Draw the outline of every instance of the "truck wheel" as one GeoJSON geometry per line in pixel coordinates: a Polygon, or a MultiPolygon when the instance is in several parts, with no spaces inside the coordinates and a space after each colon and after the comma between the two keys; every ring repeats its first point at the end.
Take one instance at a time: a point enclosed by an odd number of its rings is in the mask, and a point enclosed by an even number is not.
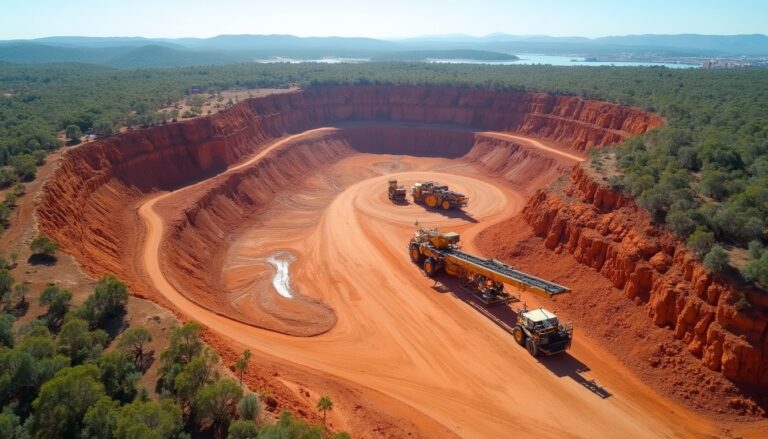
{"type": "Polygon", "coordinates": [[[526,336],[522,329],[519,325],[517,325],[513,328],[512,333],[513,337],[517,343],[521,346],[525,346],[526,344],[526,336]]]}
{"type": "Polygon", "coordinates": [[[417,263],[417,264],[422,262],[423,257],[419,250],[419,246],[415,244],[412,244],[409,248],[409,254],[412,261],[412,262],[417,263]]]}
{"type": "Polygon", "coordinates": [[[534,357],[538,356],[538,350],[536,344],[531,339],[527,339],[526,342],[526,348],[530,355],[534,357]]]}
{"type": "Polygon", "coordinates": [[[434,277],[437,272],[437,264],[435,260],[431,258],[428,258],[424,260],[423,268],[424,266],[424,271],[427,276],[431,278],[434,277]]]}
{"type": "Polygon", "coordinates": [[[441,203],[441,207],[445,210],[447,210],[451,208],[451,204],[449,201],[445,200],[441,203]]]}
{"type": "Polygon", "coordinates": [[[437,197],[433,195],[430,195],[426,197],[425,202],[428,207],[433,208],[437,207],[439,203],[439,201],[437,197]]]}

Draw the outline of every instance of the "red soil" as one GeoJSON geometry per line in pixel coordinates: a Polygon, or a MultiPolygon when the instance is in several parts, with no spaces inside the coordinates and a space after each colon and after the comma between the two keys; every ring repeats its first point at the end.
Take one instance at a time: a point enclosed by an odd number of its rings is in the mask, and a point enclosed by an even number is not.
{"type": "MultiPolygon", "coordinates": [[[[41,229],[76,257],[86,271],[95,276],[109,271],[126,279],[135,292],[218,327],[207,335],[225,359],[233,359],[232,346],[257,346],[264,366],[251,380],[276,389],[280,402],[310,416],[312,401],[297,388],[329,389],[334,395],[344,395],[337,423],[359,433],[377,432],[397,438],[414,432],[429,436],[447,435],[451,431],[489,434],[502,425],[480,427],[463,423],[474,409],[437,402],[439,388],[411,390],[377,374],[392,371],[383,353],[401,357],[403,347],[381,352],[380,364],[355,365],[353,372],[331,363],[332,358],[316,357],[318,373],[306,365],[316,349],[291,338],[251,330],[248,325],[293,335],[331,334],[317,337],[318,346],[346,340],[338,336],[351,329],[349,312],[338,296],[300,287],[300,298],[288,302],[266,292],[253,306],[243,307],[230,297],[231,285],[239,285],[221,274],[231,272],[232,252],[240,236],[260,220],[274,214],[275,201],[293,193],[306,197],[295,189],[323,169],[322,176],[336,164],[362,153],[462,157],[462,163],[471,163],[472,173],[503,182],[508,206],[481,197],[491,187],[451,176],[451,184],[476,193],[477,215],[484,225],[470,227],[451,219],[446,224],[464,227],[469,243],[488,223],[502,224],[486,233],[499,245],[488,247],[488,253],[517,258],[520,252],[541,257],[550,254],[529,244],[535,239],[509,232],[520,223],[505,223],[523,205],[508,201],[529,194],[566,172],[587,146],[606,146],[660,125],[658,116],[610,104],[522,92],[490,92],[476,89],[424,88],[424,87],[329,87],[248,100],[211,117],[117,136],[70,151],[49,181],[37,210],[41,229]],[[168,279],[162,293],[147,271],[144,244],[136,237],[145,236],[145,222],[137,220],[138,206],[146,206],[147,195],[162,190],[188,187],[163,197],[157,204],[158,220],[166,232],[158,253],[160,270],[154,274],[168,279]],[[283,136],[334,123],[307,135],[283,136]],[[522,242],[507,254],[509,239],[522,242]],[[360,399],[381,402],[381,407],[360,403],[360,399]],[[228,167],[251,156],[247,166],[228,167]],[[540,141],[520,139],[519,135],[536,135],[540,141]],[[275,356],[261,343],[273,342],[275,356]],[[504,133],[478,133],[475,129],[504,131],[504,133]],[[182,295],[169,299],[171,290],[182,295]]],[[[657,416],[655,428],[676,432],[711,431],[699,422],[675,409],[653,407],[654,398],[637,383],[607,411],[618,416],[624,403],[645,408],[657,416]],[[680,417],[680,431],[670,426],[680,417]]],[[[317,255],[319,236],[303,241],[304,228],[295,230],[300,259],[295,268],[301,287],[328,276],[328,285],[340,282],[338,275],[314,273],[311,265],[328,260],[317,255]]],[[[487,355],[509,340],[485,327],[491,324],[439,298],[424,309],[439,309],[434,316],[424,316],[431,322],[447,312],[453,323],[469,319],[489,337],[487,355]]],[[[367,162],[359,169],[364,175],[402,171],[398,165],[448,172],[457,162],[385,161],[379,164],[367,162]]],[[[525,216],[533,223],[538,214],[546,218],[567,210],[567,205],[548,201],[546,192],[533,197],[525,216]]],[[[357,216],[375,214],[398,237],[413,222],[400,217],[387,217],[390,210],[361,204],[357,216]]],[[[596,209],[616,209],[625,205],[613,193],[580,189],[596,209]]],[[[637,297],[650,299],[652,290],[634,270],[624,271],[624,286],[637,297]]],[[[707,309],[696,301],[693,320],[685,317],[681,321],[681,338],[697,332],[696,319],[707,320],[707,309]]],[[[600,376],[620,387],[621,368],[614,360],[595,368],[600,376]]],[[[414,366],[413,377],[424,381],[445,377],[452,385],[464,375],[445,371],[432,379],[427,374],[431,368],[414,366]]],[[[686,279],[687,259],[678,261],[679,251],[670,256],[671,271],[686,279]]],[[[648,301],[653,318],[669,311],[668,300],[648,301]]],[[[738,344],[726,331],[720,346],[716,342],[702,346],[702,352],[738,344]]],[[[358,328],[385,337],[371,340],[381,346],[387,346],[386,335],[369,322],[358,328]]],[[[577,350],[584,358],[599,357],[586,339],[577,350]]],[[[742,356],[733,379],[749,379],[752,366],[741,366],[742,356]]],[[[397,274],[397,281],[412,288],[424,288],[408,276],[397,274]]],[[[576,270],[573,258],[556,258],[562,270],[576,270]]],[[[611,420],[615,434],[632,429],[620,427],[626,413],[611,420]]],[[[340,356],[362,362],[367,354],[353,351],[340,356]]],[[[590,286],[574,278],[574,297],[590,286]]],[[[541,383],[555,395],[558,385],[540,376],[541,383]]],[[[510,415],[503,406],[495,405],[500,422],[510,415]]],[[[571,394],[573,407],[593,403],[571,394]]],[[[481,401],[482,394],[465,395],[466,404],[481,401]]],[[[614,328],[612,320],[599,321],[605,332],[614,328]]],[[[388,238],[379,243],[382,247],[400,248],[388,238]]],[[[501,358],[489,357],[489,363],[508,366],[501,358]]],[[[340,191],[355,181],[330,185],[340,191]]],[[[662,267],[661,255],[646,265],[662,267]]],[[[655,338],[637,345],[658,347],[655,338]]],[[[579,424],[580,433],[588,432],[589,421],[579,424]]],[[[427,359],[438,362],[456,360],[437,356],[427,359]]],[[[722,354],[719,369],[730,371],[722,354]]],[[[679,377],[688,384],[697,378],[689,375],[679,377]]],[[[360,234],[378,229],[361,225],[360,234]]],[[[347,271],[356,261],[337,266],[347,271]]],[[[680,316],[673,304],[672,323],[680,316]]],[[[592,260],[611,258],[590,253],[592,260]]],[[[402,340],[412,329],[402,328],[402,340]]],[[[715,302],[727,299],[720,291],[715,302]]],[[[490,374],[478,381],[498,379],[490,374]]],[[[639,326],[643,320],[630,312],[639,326]]],[[[551,436],[561,429],[551,425],[551,436]]],[[[354,186],[367,193],[374,189],[354,186]]],[[[592,221],[577,226],[588,229],[592,221]]],[[[728,352],[747,352],[742,347],[728,352]]],[[[344,215],[338,221],[353,221],[344,215]]]]}

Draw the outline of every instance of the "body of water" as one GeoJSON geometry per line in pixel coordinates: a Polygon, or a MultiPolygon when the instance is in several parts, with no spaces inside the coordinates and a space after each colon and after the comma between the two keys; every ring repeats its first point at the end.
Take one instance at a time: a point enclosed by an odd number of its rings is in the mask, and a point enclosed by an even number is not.
{"type": "Polygon", "coordinates": [[[597,62],[585,61],[585,57],[573,56],[552,55],[530,54],[515,54],[521,59],[508,61],[489,61],[469,60],[431,59],[427,62],[440,63],[463,64],[511,65],[542,65],[565,66],[622,66],[626,67],[647,66],[662,66],[672,68],[696,68],[701,67],[697,64],[666,63],[646,62],[631,62],[603,61],[597,62]]]}
{"type": "MultiPolygon", "coordinates": [[[[670,68],[697,68],[701,66],[694,64],[670,63],[652,62],[635,62],[603,61],[597,62],[585,61],[585,57],[573,56],[530,54],[515,54],[521,59],[517,60],[494,61],[461,59],[429,59],[425,62],[434,63],[462,64],[507,65],[541,65],[564,66],[612,66],[623,67],[650,66],[662,66],[670,68]]],[[[317,59],[296,59],[277,57],[268,59],[255,61],[262,63],[320,63],[329,64],[370,62],[368,58],[351,58],[329,57],[317,59]]]]}

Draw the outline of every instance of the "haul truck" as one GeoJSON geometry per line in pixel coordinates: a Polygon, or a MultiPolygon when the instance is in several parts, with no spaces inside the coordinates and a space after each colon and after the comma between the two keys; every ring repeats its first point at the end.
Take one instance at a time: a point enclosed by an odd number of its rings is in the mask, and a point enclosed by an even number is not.
{"type": "MultiPolygon", "coordinates": [[[[441,233],[436,229],[426,229],[419,227],[408,245],[411,261],[422,266],[426,276],[433,277],[441,270],[462,280],[463,288],[486,306],[516,302],[521,302],[519,297],[505,291],[504,284],[510,284],[521,290],[543,297],[550,298],[570,292],[568,288],[519,271],[499,260],[482,258],[462,251],[459,246],[460,236],[456,232],[441,233]]],[[[573,325],[560,323],[556,315],[542,308],[529,310],[523,304],[522,308],[516,310],[516,318],[513,328],[481,307],[475,307],[512,334],[516,342],[527,349],[531,355],[552,355],[568,349],[572,343],[573,325]]]]}
{"type": "Polygon", "coordinates": [[[388,197],[391,201],[396,202],[401,202],[405,201],[406,197],[406,188],[402,185],[398,185],[397,180],[388,180],[388,197]]]}
{"type": "Polygon", "coordinates": [[[417,182],[412,186],[411,191],[414,202],[425,204],[431,208],[441,207],[446,210],[454,208],[460,208],[466,206],[468,202],[468,198],[464,195],[454,191],[450,191],[447,186],[432,182],[417,182]]]}

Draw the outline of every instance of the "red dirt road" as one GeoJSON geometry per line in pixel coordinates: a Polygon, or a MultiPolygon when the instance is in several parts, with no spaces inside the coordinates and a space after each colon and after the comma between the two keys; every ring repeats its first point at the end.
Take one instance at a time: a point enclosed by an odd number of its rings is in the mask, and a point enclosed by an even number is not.
{"type": "MultiPolygon", "coordinates": [[[[450,287],[426,278],[408,259],[406,246],[417,219],[427,225],[461,232],[467,249],[473,252],[472,238],[487,226],[517,214],[526,202],[522,192],[481,176],[474,168],[457,161],[358,154],[341,161],[333,169],[358,175],[356,182],[341,186],[328,205],[317,208],[316,216],[302,222],[272,220],[268,228],[245,233],[232,248],[232,258],[262,258],[277,250],[290,251],[297,259],[291,267],[293,287],[302,294],[321,300],[335,310],[338,322],[329,332],[313,337],[293,337],[239,323],[201,307],[171,285],[162,272],[159,258],[165,223],[154,207],[162,199],[195,190],[195,185],[149,198],[138,209],[146,228],[142,266],[155,289],[183,313],[225,337],[257,351],[380,391],[433,419],[461,437],[495,438],[516,436],[531,437],[683,437],[717,436],[719,429],[707,421],[661,397],[631,375],[628,369],[577,330],[573,348],[566,355],[540,360],[532,358],[506,333],[464,302],[450,287]],[[384,195],[387,180],[394,177],[408,185],[417,179],[434,179],[470,196],[466,215],[431,212],[416,204],[394,206],[384,195]],[[593,379],[613,395],[603,399],[582,385],[593,379]],[[407,165],[390,173],[382,163],[407,165]]],[[[255,164],[285,142],[333,128],[323,128],[284,138],[226,173],[255,164]]],[[[527,144],[574,159],[581,158],[528,140],[527,144]]],[[[241,268],[225,273],[234,284],[249,271],[241,268]]]]}

